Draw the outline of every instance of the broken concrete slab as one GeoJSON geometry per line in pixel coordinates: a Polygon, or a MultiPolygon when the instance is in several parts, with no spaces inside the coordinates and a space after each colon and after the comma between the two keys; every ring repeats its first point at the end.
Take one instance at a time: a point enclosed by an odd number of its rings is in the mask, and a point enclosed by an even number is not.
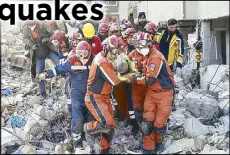
{"type": "Polygon", "coordinates": [[[185,100],[183,100],[181,106],[185,107],[187,111],[188,111],[196,117],[202,117],[205,119],[210,119],[215,116],[218,116],[219,114],[219,107],[218,109],[219,104],[218,102],[213,96],[205,94],[198,93],[193,91],[193,92],[188,93],[185,97],[185,100]]]}
{"type": "Polygon", "coordinates": [[[210,91],[211,92],[216,92],[223,91],[223,89],[227,91],[229,91],[229,80],[224,80],[226,79],[225,76],[228,75],[227,77],[229,77],[229,66],[227,65],[210,65],[208,66],[207,66],[200,68],[200,77],[201,89],[210,91]],[[218,83],[218,88],[217,86],[218,83]],[[220,82],[221,81],[223,82],[220,82]]]}
{"type": "Polygon", "coordinates": [[[217,148],[213,146],[211,146],[208,144],[206,144],[203,149],[200,153],[201,154],[209,154],[212,150],[216,150],[217,148]]]}
{"type": "Polygon", "coordinates": [[[185,132],[187,135],[187,136],[195,138],[196,136],[205,135],[209,133],[207,126],[203,125],[199,120],[194,117],[190,118],[189,118],[185,120],[184,126],[185,132]]]}
{"type": "Polygon", "coordinates": [[[229,116],[224,116],[220,118],[221,124],[219,127],[219,132],[218,130],[219,135],[222,135],[228,132],[229,130],[229,116]]]}
{"type": "Polygon", "coordinates": [[[193,140],[195,140],[195,144],[198,150],[199,149],[200,151],[203,150],[204,146],[207,144],[208,144],[207,138],[205,136],[201,135],[197,137],[193,140]]]}

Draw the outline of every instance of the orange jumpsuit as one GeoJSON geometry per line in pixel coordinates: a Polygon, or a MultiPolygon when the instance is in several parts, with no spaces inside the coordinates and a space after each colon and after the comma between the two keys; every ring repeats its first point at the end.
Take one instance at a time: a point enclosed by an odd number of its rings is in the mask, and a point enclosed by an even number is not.
{"type": "Polygon", "coordinates": [[[101,150],[103,150],[108,149],[111,145],[112,137],[114,133],[115,123],[113,116],[113,112],[112,105],[110,102],[111,85],[116,85],[120,82],[115,73],[115,71],[113,65],[100,53],[95,56],[95,57],[91,66],[87,87],[87,92],[85,98],[85,102],[88,109],[92,114],[96,120],[91,122],[87,123],[87,133],[89,134],[93,134],[102,133],[101,136],[100,144],[101,150]],[[109,130],[103,133],[102,132],[103,129],[107,129],[109,130]]]}
{"type": "Polygon", "coordinates": [[[144,103],[144,111],[143,116],[142,129],[144,136],[143,141],[145,150],[155,150],[155,144],[160,144],[162,140],[162,136],[166,133],[166,126],[167,120],[171,112],[171,106],[173,95],[173,91],[175,84],[173,75],[164,56],[156,49],[152,48],[146,59],[144,60],[143,69],[144,77],[135,77],[133,81],[139,84],[144,84],[148,86],[148,88],[144,103]]]}
{"type": "MultiPolygon", "coordinates": [[[[136,83],[133,83],[132,88],[132,94],[133,106],[135,110],[137,110],[142,111],[143,109],[144,101],[147,90],[147,87],[145,85],[141,85],[136,83]]],[[[138,50],[133,50],[133,51],[129,53],[129,56],[130,60],[131,60],[136,63],[138,70],[142,75],[143,65],[144,56],[137,51],[138,50]]]]}

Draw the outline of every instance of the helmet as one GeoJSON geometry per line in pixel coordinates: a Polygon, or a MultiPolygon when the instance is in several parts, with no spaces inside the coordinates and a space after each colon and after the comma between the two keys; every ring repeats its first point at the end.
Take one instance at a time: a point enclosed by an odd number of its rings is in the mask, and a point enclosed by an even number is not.
{"type": "Polygon", "coordinates": [[[119,31],[119,29],[120,29],[118,24],[116,23],[112,23],[110,27],[109,28],[110,33],[111,32],[115,31],[119,31]]]}
{"type": "Polygon", "coordinates": [[[145,56],[149,53],[151,46],[152,48],[152,44],[151,40],[152,42],[151,35],[149,33],[141,32],[139,32],[136,38],[137,42],[135,46],[137,47],[137,51],[143,55],[145,56]]]}
{"type": "Polygon", "coordinates": [[[131,22],[125,19],[124,19],[120,22],[121,26],[122,24],[126,24],[128,28],[129,27],[130,29],[131,25],[131,22]]]}
{"type": "Polygon", "coordinates": [[[98,30],[99,34],[106,35],[108,34],[109,28],[108,24],[106,23],[101,23],[98,28],[98,30]]]}
{"type": "Polygon", "coordinates": [[[87,24],[84,24],[82,31],[85,38],[92,38],[94,36],[95,32],[94,26],[90,23],[85,23],[87,24]]]}
{"type": "Polygon", "coordinates": [[[134,28],[130,28],[126,29],[126,30],[123,35],[124,38],[128,38],[127,39],[128,44],[133,45],[134,45],[134,41],[133,36],[135,33],[136,32],[134,28]]]}
{"type": "Polygon", "coordinates": [[[56,21],[52,20],[51,21],[47,21],[47,23],[52,30],[57,30],[58,29],[56,21]]]}
{"type": "Polygon", "coordinates": [[[90,57],[91,53],[91,49],[90,44],[86,41],[80,41],[77,46],[75,52],[76,50],[76,56],[79,57],[79,58],[81,61],[84,66],[88,61],[90,57]]]}
{"type": "Polygon", "coordinates": [[[121,32],[125,31],[128,27],[128,25],[126,24],[121,24],[120,26],[120,30],[121,32]]]}
{"type": "Polygon", "coordinates": [[[126,36],[130,36],[133,37],[133,36],[136,32],[134,28],[127,28],[125,31],[124,35],[126,36]]]}
{"type": "Polygon", "coordinates": [[[59,50],[61,50],[63,52],[66,50],[67,46],[66,47],[65,37],[66,33],[60,30],[59,30],[55,32],[52,39],[53,39],[52,42],[55,46],[58,46],[59,50]]]}
{"type": "MultiPolygon", "coordinates": [[[[103,51],[108,52],[110,52],[115,55],[118,54],[119,50],[117,49],[119,49],[121,45],[119,39],[116,35],[111,35],[113,36],[110,36],[103,41],[102,43],[103,51]]],[[[105,55],[107,55],[106,53],[105,55]]]]}
{"type": "Polygon", "coordinates": [[[153,23],[147,23],[145,27],[143,28],[149,33],[155,34],[157,31],[157,26],[153,23]]]}
{"type": "Polygon", "coordinates": [[[72,33],[69,37],[70,44],[72,47],[76,47],[80,40],[83,40],[83,38],[81,34],[79,33],[72,33]]]}

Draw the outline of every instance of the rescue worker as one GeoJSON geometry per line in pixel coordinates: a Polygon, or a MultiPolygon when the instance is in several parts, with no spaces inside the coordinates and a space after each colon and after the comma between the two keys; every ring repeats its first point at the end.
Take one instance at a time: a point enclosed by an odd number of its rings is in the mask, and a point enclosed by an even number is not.
{"type": "Polygon", "coordinates": [[[71,51],[68,56],[68,60],[64,63],[63,64],[59,64],[53,68],[51,69],[45,70],[45,72],[40,74],[37,76],[37,80],[43,80],[47,78],[51,78],[60,74],[69,72],[71,76],[70,79],[72,80],[70,81],[71,85],[71,92],[72,118],[72,133],[73,143],[75,146],[82,142],[84,140],[84,136],[83,127],[84,123],[90,120],[93,120],[89,117],[92,116],[88,111],[85,105],[85,101],[84,100],[86,92],[87,82],[88,79],[91,62],[92,62],[94,57],[91,53],[90,50],[90,46],[86,41],[82,41],[77,45],[76,49],[71,50],[71,51]]]}
{"type": "Polygon", "coordinates": [[[109,27],[107,23],[100,23],[99,27],[98,28],[98,35],[97,35],[100,39],[102,43],[108,36],[109,28],[109,27]]]}
{"type": "MultiPolygon", "coordinates": [[[[169,19],[168,22],[167,28],[166,30],[162,30],[162,32],[159,36],[157,40],[159,44],[159,48],[161,53],[163,54],[167,61],[170,67],[171,71],[175,74],[181,74],[182,62],[183,64],[184,45],[183,37],[182,35],[177,28],[177,20],[175,19],[169,19]]],[[[175,99],[176,93],[174,89],[174,96],[172,104],[173,108],[173,111],[177,110],[176,109],[174,102],[175,104],[175,99]]]]}
{"type": "Polygon", "coordinates": [[[80,33],[74,32],[76,33],[72,33],[69,37],[69,51],[70,51],[74,48],[76,48],[79,42],[83,40],[84,40],[84,39],[80,33]]]}
{"type": "MultiPolygon", "coordinates": [[[[23,40],[27,47],[30,51],[29,57],[30,57],[32,61],[31,72],[32,70],[33,79],[35,76],[34,72],[36,69],[36,75],[37,75],[44,71],[45,64],[45,60],[46,58],[50,58],[56,64],[60,63],[59,62],[59,58],[57,52],[58,51],[53,51],[50,46],[53,46],[52,42],[51,44],[53,32],[46,23],[34,20],[30,20],[26,21],[26,26],[24,27],[23,34],[23,40]]],[[[46,97],[46,92],[44,80],[43,80],[39,82],[39,84],[40,92],[43,97],[46,97]]]]}
{"type": "Polygon", "coordinates": [[[158,50],[159,50],[159,45],[157,41],[157,35],[158,37],[157,32],[157,25],[156,27],[155,23],[147,23],[144,28],[145,32],[150,34],[152,39],[152,43],[154,47],[158,50]]]}
{"type": "Polygon", "coordinates": [[[95,35],[95,31],[94,27],[91,23],[88,23],[84,24],[84,25],[82,29],[84,39],[89,43],[91,48],[91,52],[94,56],[98,54],[100,51],[101,53],[102,48],[101,45],[101,41],[99,37],[95,35]]]}
{"type": "MultiPolygon", "coordinates": [[[[136,120],[140,123],[142,122],[143,113],[145,96],[147,91],[147,86],[145,85],[134,83],[132,83],[132,99],[135,116],[136,120]]],[[[145,58],[136,48],[136,43],[138,38],[138,33],[134,33],[136,34],[131,35],[128,40],[129,44],[131,44],[135,46],[135,49],[131,51],[128,55],[130,60],[131,60],[135,63],[139,73],[142,74],[143,74],[143,66],[144,58],[145,58]]],[[[147,34],[146,38],[150,37],[147,34]]]]}
{"type": "Polygon", "coordinates": [[[139,12],[138,17],[138,21],[136,23],[134,22],[133,13],[130,13],[128,19],[131,23],[134,28],[135,28],[136,32],[143,31],[144,31],[144,28],[147,23],[148,23],[150,22],[146,20],[146,17],[145,12],[139,12]]]}
{"type": "MultiPolygon", "coordinates": [[[[130,83],[124,83],[125,93],[126,102],[128,106],[128,110],[129,118],[127,122],[129,124],[132,126],[131,132],[132,136],[133,134],[135,137],[139,130],[139,126],[135,117],[133,105],[132,94],[132,84],[130,83]]],[[[123,35],[127,42],[125,48],[123,52],[127,55],[129,55],[129,53],[135,49],[134,45],[132,43],[132,38],[135,33],[135,29],[133,28],[127,28],[124,33],[123,35]]],[[[123,106],[125,106],[124,104],[123,106]]]]}
{"type": "Polygon", "coordinates": [[[162,137],[166,134],[166,126],[167,120],[171,112],[171,103],[172,103],[174,84],[175,86],[174,78],[166,59],[164,58],[163,54],[153,47],[152,47],[150,38],[145,38],[146,34],[142,32],[138,34],[139,44],[137,48],[142,55],[146,57],[143,64],[143,76],[134,76],[133,81],[134,83],[146,85],[148,88],[144,103],[144,109],[142,127],[142,131],[144,136],[143,139],[143,154],[151,154],[159,148],[162,141],[162,137]]]}
{"type": "Polygon", "coordinates": [[[84,125],[84,130],[89,138],[97,134],[101,134],[101,138],[100,143],[101,154],[109,153],[110,148],[113,135],[114,135],[115,122],[113,116],[113,110],[110,101],[111,85],[116,85],[120,83],[123,79],[116,75],[112,63],[116,58],[116,57],[119,52],[118,47],[119,49],[119,40],[114,34],[102,42],[103,50],[97,55],[95,57],[91,66],[91,68],[87,86],[87,93],[85,98],[85,102],[88,109],[92,114],[96,120],[89,122],[84,125]]]}
{"type": "Polygon", "coordinates": [[[114,35],[118,36],[118,38],[121,34],[120,33],[120,28],[118,24],[116,23],[112,23],[109,27],[109,36],[114,35]]]}
{"type": "MultiPolygon", "coordinates": [[[[54,33],[52,43],[58,48],[59,60],[60,58],[59,63],[64,64],[66,60],[69,53],[69,43],[67,38],[66,35],[65,37],[66,33],[60,30],[58,30],[54,33]]],[[[67,73],[63,73],[63,77],[64,75],[66,80],[65,87],[65,94],[66,94],[68,110],[69,110],[68,117],[66,118],[71,119],[71,108],[70,91],[70,82],[69,84],[70,79],[70,75],[67,73]]]]}
{"type": "Polygon", "coordinates": [[[157,41],[158,41],[159,45],[160,52],[162,53],[168,62],[169,66],[173,73],[174,72],[176,71],[177,73],[181,71],[183,61],[184,47],[183,37],[182,35],[177,28],[177,20],[175,19],[169,19],[168,21],[168,25],[166,30],[162,30],[162,32],[159,37],[157,41]]]}

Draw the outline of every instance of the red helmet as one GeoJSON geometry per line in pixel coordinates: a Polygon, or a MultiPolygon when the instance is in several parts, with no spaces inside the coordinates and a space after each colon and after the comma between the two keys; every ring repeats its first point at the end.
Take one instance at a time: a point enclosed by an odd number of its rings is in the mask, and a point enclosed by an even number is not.
{"type": "Polygon", "coordinates": [[[157,31],[157,26],[153,23],[147,23],[145,27],[144,28],[148,33],[155,34],[157,31]]]}
{"type": "Polygon", "coordinates": [[[124,34],[125,36],[129,36],[133,37],[133,36],[136,32],[134,28],[127,28],[124,34]]]}
{"type": "Polygon", "coordinates": [[[81,34],[79,33],[72,33],[69,37],[69,42],[72,47],[76,47],[78,43],[82,40],[83,40],[83,38],[81,34]]]}
{"type": "Polygon", "coordinates": [[[80,41],[77,46],[75,52],[76,50],[76,56],[79,57],[79,58],[81,61],[84,66],[88,61],[90,57],[91,53],[91,49],[90,44],[86,41],[80,41]]]}
{"type": "Polygon", "coordinates": [[[129,28],[131,27],[131,22],[125,19],[123,19],[120,23],[121,25],[124,24],[129,28]]]}
{"type": "Polygon", "coordinates": [[[57,30],[58,29],[56,21],[52,20],[51,21],[47,21],[47,23],[52,30],[57,30]]]}
{"type": "Polygon", "coordinates": [[[100,23],[100,26],[99,24],[98,30],[99,34],[106,35],[108,35],[109,29],[109,25],[106,23],[100,23]]]}
{"type": "Polygon", "coordinates": [[[63,52],[66,50],[67,46],[66,47],[65,37],[66,33],[60,30],[59,30],[54,33],[52,43],[56,46],[58,46],[59,50],[61,50],[63,52]]]}
{"type": "Polygon", "coordinates": [[[151,40],[152,42],[151,35],[149,33],[141,32],[139,32],[135,37],[138,42],[139,43],[135,45],[138,45],[136,46],[140,48],[145,47],[150,45],[151,47],[151,40]]]}
{"type": "Polygon", "coordinates": [[[115,35],[111,35],[113,36],[110,36],[103,41],[102,43],[103,51],[110,52],[115,55],[118,54],[119,50],[118,50],[121,46],[119,38],[115,35]]]}
{"type": "Polygon", "coordinates": [[[120,29],[118,24],[116,23],[112,23],[110,27],[109,28],[110,33],[111,32],[115,31],[119,31],[119,29],[120,29]]]}

